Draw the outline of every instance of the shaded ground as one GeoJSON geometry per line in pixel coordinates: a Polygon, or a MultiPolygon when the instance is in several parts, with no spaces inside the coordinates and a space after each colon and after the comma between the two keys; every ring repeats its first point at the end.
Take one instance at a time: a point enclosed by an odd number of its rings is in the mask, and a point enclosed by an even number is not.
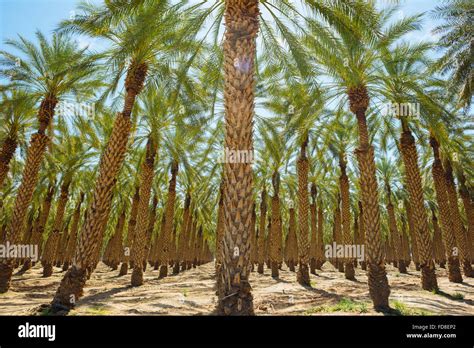
{"type": "MultiPolygon", "coordinates": [[[[137,288],[130,287],[130,275],[117,277],[118,271],[111,271],[104,264],[100,265],[89,281],[84,295],[70,315],[207,315],[213,312],[217,300],[214,288],[214,263],[210,263],[158,281],[158,272],[148,268],[145,274],[146,284],[137,288]]],[[[253,287],[254,303],[256,315],[380,315],[372,310],[368,295],[367,278],[364,271],[356,269],[357,281],[344,280],[344,274],[337,271],[327,262],[317,275],[311,275],[312,288],[305,288],[296,283],[296,274],[285,269],[280,271],[280,279],[271,278],[269,269],[265,269],[264,275],[253,272],[250,280],[253,287]]],[[[474,315],[474,278],[466,278],[464,283],[458,284],[449,283],[444,269],[437,269],[439,287],[442,293],[436,294],[420,289],[420,273],[411,268],[408,274],[399,274],[395,268],[388,266],[388,274],[391,287],[391,305],[403,315],[421,315],[437,314],[446,315],[474,315]]],[[[29,315],[37,306],[50,302],[63,274],[58,267],[51,278],[41,278],[41,267],[39,265],[22,276],[14,276],[11,291],[5,294],[0,294],[0,315],[29,315]]]]}

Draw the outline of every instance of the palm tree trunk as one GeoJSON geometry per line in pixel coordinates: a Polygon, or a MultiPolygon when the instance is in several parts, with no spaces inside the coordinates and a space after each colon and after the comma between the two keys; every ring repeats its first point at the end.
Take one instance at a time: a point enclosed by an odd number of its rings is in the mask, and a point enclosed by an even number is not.
{"type": "Polygon", "coordinates": [[[69,188],[70,182],[65,182],[61,187],[60,196],[58,202],[56,213],[54,220],[53,227],[49,237],[46,243],[44,251],[42,260],[43,268],[43,277],[48,277],[52,275],[53,270],[53,266],[55,259],[57,248],[58,240],[60,240],[60,234],[62,231],[62,229],[64,214],[68,198],[69,188]]]}
{"type": "Polygon", "coordinates": [[[414,219],[411,206],[408,201],[405,202],[406,208],[405,206],[407,213],[407,218],[409,230],[410,238],[411,249],[413,261],[415,263],[415,267],[418,272],[420,269],[419,257],[418,246],[416,239],[415,229],[414,224],[414,219]]]}
{"type": "MultiPolygon", "coordinates": [[[[360,244],[365,246],[364,247],[364,251],[366,247],[365,228],[364,219],[362,203],[361,201],[358,201],[359,215],[359,234],[360,244]]],[[[367,264],[365,256],[364,259],[361,263],[361,269],[365,271],[367,270],[367,264]]]]}
{"type": "Polygon", "coordinates": [[[311,274],[316,274],[317,260],[317,206],[316,201],[317,193],[317,189],[314,183],[312,183],[311,188],[311,194],[312,202],[310,205],[310,221],[311,229],[310,252],[310,270],[311,274]]]}
{"type": "Polygon", "coordinates": [[[435,213],[434,209],[432,209],[432,221],[434,233],[433,234],[433,244],[435,248],[435,259],[442,268],[444,268],[445,261],[445,256],[446,252],[444,246],[442,242],[441,231],[438,221],[438,219],[435,213]]]}
{"type": "Polygon", "coordinates": [[[309,162],[306,155],[306,150],[308,139],[306,138],[302,144],[300,154],[297,161],[298,189],[298,230],[297,239],[298,237],[299,268],[297,274],[297,279],[298,283],[304,286],[310,286],[309,267],[309,245],[308,241],[309,235],[309,203],[308,184],[309,162]]]}
{"type": "Polygon", "coordinates": [[[165,211],[165,224],[163,234],[162,247],[160,256],[160,260],[161,264],[159,277],[162,278],[168,276],[168,264],[170,260],[171,244],[172,235],[173,229],[173,223],[176,195],[176,177],[178,173],[178,161],[173,161],[171,167],[171,178],[169,184],[167,201],[165,211]]]}
{"type": "Polygon", "coordinates": [[[442,237],[445,247],[447,263],[448,263],[448,277],[450,282],[459,283],[463,281],[460,269],[460,263],[456,249],[456,240],[455,235],[453,232],[453,225],[452,218],[448,196],[446,188],[445,173],[439,154],[439,144],[435,138],[431,136],[430,143],[433,150],[434,160],[432,166],[432,174],[436,196],[436,200],[438,205],[440,221],[441,225],[442,237]]]}
{"type": "Polygon", "coordinates": [[[157,212],[158,198],[156,194],[155,192],[155,194],[152,201],[152,205],[149,212],[148,223],[148,225],[146,231],[146,242],[144,256],[143,260],[144,264],[144,271],[150,255],[150,250],[152,246],[152,237],[156,220],[157,218],[157,212]]]}
{"type": "Polygon", "coordinates": [[[254,202],[252,210],[251,231],[251,265],[250,267],[251,271],[254,271],[254,265],[256,264],[257,260],[257,252],[258,254],[257,246],[256,223],[256,206],[254,202]]]}
{"type": "Polygon", "coordinates": [[[321,200],[320,200],[318,208],[318,220],[317,241],[317,249],[316,247],[317,253],[317,258],[316,269],[321,270],[321,268],[325,261],[323,249],[324,249],[324,238],[323,240],[324,232],[324,224],[323,211],[322,204],[321,200]]]}
{"type": "Polygon", "coordinates": [[[406,218],[402,217],[401,224],[401,238],[402,242],[403,254],[404,262],[406,267],[409,267],[411,260],[409,244],[409,241],[407,233],[406,218]]]}
{"type": "Polygon", "coordinates": [[[72,218],[71,228],[70,235],[66,249],[65,259],[65,263],[66,271],[69,266],[74,256],[74,251],[76,247],[77,239],[77,235],[81,213],[81,207],[84,200],[84,196],[85,196],[83,192],[81,192],[74,211],[72,218]],[[66,266],[67,263],[67,268],[66,266]]]}
{"type": "Polygon", "coordinates": [[[298,249],[296,232],[296,228],[295,209],[290,207],[289,212],[289,224],[287,248],[288,248],[288,259],[289,267],[290,271],[295,272],[295,265],[298,259],[298,249]]]}
{"type": "Polygon", "coordinates": [[[474,277],[474,273],[472,269],[469,250],[468,241],[464,228],[458,204],[458,199],[455,185],[450,161],[446,159],[445,168],[445,176],[448,198],[452,220],[451,220],[455,235],[464,274],[467,277],[474,277]]]}
{"type": "Polygon", "coordinates": [[[110,242],[111,246],[110,255],[110,266],[113,271],[117,269],[120,262],[123,249],[122,240],[123,242],[123,232],[125,223],[126,213],[124,208],[118,218],[114,233],[110,242]]]}
{"type": "Polygon", "coordinates": [[[165,225],[166,216],[165,211],[163,211],[161,220],[159,234],[155,237],[156,239],[156,244],[154,256],[154,260],[155,264],[154,269],[158,270],[161,265],[160,261],[161,257],[161,253],[163,241],[163,237],[165,225]]]}
{"type": "MultiPolygon", "coordinates": [[[[338,245],[342,245],[343,243],[342,224],[342,218],[340,205],[341,203],[341,199],[340,194],[338,194],[336,206],[334,216],[334,242],[338,245]]],[[[335,267],[339,269],[337,270],[342,273],[344,272],[344,260],[336,256],[335,255],[333,261],[335,267]]]]}
{"type": "MultiPolygon", "coordinates": [[[[216,279],[220,279],[221,275],[222,265],[224,261],[223,247],[224,229],[224,216],[223,193],[223,182],[221,182],[220,189],[219,197],[218,210],[216,230],[216,279]]],[[[220,286],[223,282],[218,280],[217,282],[217,286],[220,286]]]]}
{"type": "Polygon", "coordinates": [[[265,187],[261,192],[260,215],[259,225],[258,244],[258,273],[262,274],[264,273],[265,253],[265,240],[266,218],[267,209],[266,198],[266,192],[265,187]]]}
{"type": "Polygon", "coordinates": [[[469,247],[471,260],[472,262],[474,258],[474,204],[471,200],[470,195],[465,183],[466,180],[462,172],[459,177],[459,193],[461,197],[463,203],[467,224],[467,235],[469,243],[469,247]]]}
{"type": "Polygon", "coordinates": [[[124,161],[132,126],[131,114],[137,95],[142,91],[147,71],[147,65],[132,62],[126,76],[125,85],[126,93],[123,111],[117,115],[109,141],[99,163],[99,173],[96,181],[92,199],[86,218],[82,227],[73,265],[64,276],[52,302],[53,311],[68,310],[74,306],[76,300],[82,295],[87,277],[87,268],[92,267],[95,260],[96,252],[99,248],[102,240],[103,226],[107,221],[113,197],[113,192],[119,172],[124,161]]]}
{"type": "MultiPolygon", "coordinates": [[[[225,134],[225,148],[231,150],[240,150],[253,151],[252,133],[254,108],[254,93],[255,83],[254,79],[256,51],[256,41],[259,25],[259,0],[225,0],[225,21],[226,31],[223,45],[224,57],[224,74],[225,134]]],[[[223,283],[219,288],[223,288],[219,295],[218,312],[227,315],[248,315],[253,314],[253,299],[247,271],[250,260],[250,229],[253,198],[252,199],[253,179],[251,163],[224,163],[224,219],[225,223],[224,242],[224,260],[221,279],[223,283]]]]}
{"type": "Polygon", "coordinates": [[[191,198],[189,192],[188,192],[185,199],[183,213],[183,219],[179,235],[178,244],[177,254],[175,268],[176,266],[176,272],[179,273],[181,268],[181,264],[185,257],[186,248],[187,232],[188,225],[189,221],[190,207],[190,200],[191,198]]]}
{"type": "MultiPolygon", "coordinates": [[[[6,242],[10,244],[17,244],[22,234],[24,229],[26,213],[33,197],[33,193],[38,181],[38,175],[42,161],[50,140],[49,136],[44,133],[49,125],[54,115],[54,110],[58,100],[53,96],[47,96],[42,100],[38,114],[40,125],[37,133],[33,134],[31,138],[22,175],[22,179],[15,198],[12,217],[7,229],[6,242]]],[[[0,293],[7,292],[9,288],[13,269],[14,259],[2,259],[0,262],[0,293]]]]}
{"type": "Polygon", "coordinates": [[[270,248],[271,270],[271,274],[273,278],[279,278],[279,263],[281,255],[282,232],[281,221],[280,201],[279,194],[279,175],[277,171],[273,175],[273,182],[274,194],[271,200],[271,221],[270,248]]]}
{"type": "Polygon", "coordinates": [[[374,156],[374,150],[369,141],[367,122],[365,113],[369,104],[369,98],[367,90],[364,85],[355,88],[349,89],[348,93],[351,111],[356,115],[358,124],[359,140],[359,146],[356,151],[360,174],[360,183],[362,194],[363,217],[364,221],[366,247],[367,249],[368,278],[369,292],[376,310],[385,310],[389,308],[388,300],[390,291],[385,269],[381,238],[380,221],[380,214],[378,200],[378,189],[374,156]]]}
{"type": "Polygon", "coordinates": [[[428,228],[428,220],[423,198],[423,190],[420,172],[418,164],[418,156],[414,138],[409,128],[404,126],[400,141],[400,145],[402,157],[405,167],[405,178],[412,208],[416,242],[418,247],[420,261],[422,288],[429,291],[437,290],[438,288],[433,259],[433,249],[428,228]]]}
{"type": "Polygon", "coordinates": [[[131,251],[132,250],[135,236],[136,220],[138,213],[138,208],[140,199],[139,192],[139,188],[135,186],[135,192],[133,197],[132,202],[128,224],[128,229],[124,247],[122,264],[118,276],[123,276],[127,274],[129,265],[132,263],[130,259],[131,251]]]}
{"type": "MultiPolygon", "coordinates": [[[[344,159],[344,155],[341,155],[340,163],[339,163],[341,171],[340,182],[341,199],[342,219],[342,228],[344,244],[347,245],[352,245],[351,226],[350,198],[349,189],[349,180],[346,171],[346,164],[344,159]]],[[[345,274],[345,278],[349,280],[355,280],[355,275],[353,258],[349,258],[346,254],[344,260],[345,263],[344,268],[345,274]]]]}
{"type": "Polygon", "coordinates": [[[16,134],[9,134],[4,141],[0,150],[0,188],[2,188],[10,167],[10,162],[13,157],[15,152],[18,145],[16,134]]]}
{"type": "Polygon", "coordinates": [[[134,263],[134,267],[132,272],[131,281],[131,286],[139,286],[143,284],[143,261],[145,257],[145,246],[147,238],[146,229],[148,227],[149,207],[152,186],[154,175],[154,167],[157,148],[155,143],[150,136],[147,141],[145,158],[142,167],[140,182],[138,211],[137,220],[137,224],[135,230],[135,239],[131,253],[132,258],[134,263]]]}
{"type": "MultiPolygon", "coordinates": [[[[38,258],[41,257],[42,241],[43,234],[49,215],[54,193],[56,188],[53,180],[48,186],[44,200],[40,211],[37,220],[37,222],[34,227],[32,236],[31,240],[31,244],[38,246],[38,258]]],[[[19,273],[23,274],[30,268],[34,265],[31,259],[27,259],[24,265],[19,273]]]]}
{"type": "Polygon", "coordinates": [[[389,222],[389,226],[392,243],[393,247],[394,257],[394,261],[396,261],[400,273],[407,273],[406,267],[403,258],[403,250],[400,236],[397,225],[394,208],[390,198],[391,193],[389,188],[388,190],[388,200],[387,209],[389,222]]]}

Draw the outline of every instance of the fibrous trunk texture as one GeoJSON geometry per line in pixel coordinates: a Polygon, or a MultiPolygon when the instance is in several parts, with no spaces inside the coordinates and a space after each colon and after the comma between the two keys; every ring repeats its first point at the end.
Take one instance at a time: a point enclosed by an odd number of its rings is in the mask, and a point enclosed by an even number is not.
{"type": "Polygon", "coordinates": [[[309,162],[306,155],[307,138],[302,145],[300,154],[297,160],[298,192],[298,231],[297,235],[298,245],[298,258],[299,266],[297,274],[297,280],[299,284],[306,286],[310,286],[309,265],[309,241],[308,243],[309,235],[309,201],[308,184],[309,162]]]}
{"type": "Polygon", "coordinates": [[[10,166],[10,162],[13,157],[15,152],[18,145],[16,134],[10,134],[3,142],[2,146],[0,150],[0,188],[2,188],[4,182],[7,176],[10,166]]]}
{"type": "Polygon", "coordinates": [[[409,129],[405,129],[402,133],[400,141],[402,158],[405,168],[405,179],[409,194],[413,217],[413,221],[415,230],[415,239],[418,247],[421,276],[422,288],[429,291],[437,290],[438,288],[433,257],[433,248],[428,228],[428,220],[423,198],[423,190],[420,171],[418,164],[418,156],[414,138],[409,129]]]}
{"type": "Polygon", "coordinates": [[[356,152],[360,174],[360,183],[362,194],[362,201],[366,248],[366,257],[368,268],[368,280],[370,296],[376,310],[385,310],[389,308],[388,300],[390,291],[386,274],[381,240],[380,219],[380,214],[378,200],[378,187],[376,177],[376,171],[373,146],[370,146],[367,122],[365,113],[369,104],[369,98],[367,90],[365,86],[361,86],[349,89],[348,93],[351,111],[356,115],[358,124],[359,142],[356,152]]]}
{"type": "Polygon", "coordinates": [[[176,195],[176,183],[178,171],[178,162],[173,160],[171,167],[171,178],[169,184],[167,201],[165,209],[165,223],[164,227],[162,243],[160,257],[160,262],[161,264],[159,276],[161,278],[168,276],[168,265],[170,261],[170,256],[172,239],[173,225],[174,227],[173,221],[175,205],[176,195]]]}
{"type": "MultiPolygon", "coordinates": [[[[259,0],[226,0],[225,5],[225,21],[226,31],[223,45],[224,57],[224,94],[225,116],[225,148],[229,150],[240,150],[253,151],[252,129],[253,125],[254,104],[256,43],[259,26],[259,0]]],[[[253,315],[253,300],[249,278],[248,267],[250,260],[250,228],[252,216],[252,204],[253,176],[251,163],[224,163],[224,260],[222,270],[221,282],[218,307],[218,312],[227,315],[253,315]]]]}
{"type": "Polygon", "coordinates": [[[112,202],[113,192],[119,172],[124,162],[132,126],[131,115],[136,97],[142,90],[147,72],[147,65],[143,63],[138,63],[132,60],[125,81],[125,88],[126,92],[123,110],[116,117],[110,138],[100,160],[98,174],[92,196],[91,202],[82,228],[77,246],[73,265],[66,273],[60,285],[52,302],[53,310],[67,310],[74,307],[75,301],[82,295],[87,276],[87,269],[94,267],[103,237],[104,227],[107,222],[112,202]]]}
{"type": "Polygon", "coordinates": [[[433,180],[436,196],[436,200],[438,205],[440,222],[442,234],[442,239],[445,246],[446,257],[448,265],[448,277],[450,282],[461,283],[463,280],[460,268],[460,263],[457,251],[455,234],[454,233],[449,200],[448,199],[444,170],[439,153],[439,145],[437,141],[434,137],[430,137],[430,142],[433,152],[434,160],[432,166],[432,172],[433,180]]]}
{"type": "Polygon", "coordinates": [[[265,241],[266,219],[267,208],[266,197],[266,192],[265,188],[261,191],[260,211],[259,228],[258,239],[257,243],[258,243],[257,251],[258,273],[263,274],[264,270],[265,256],[265,241]]]}
{"type": "Polygon", "coordinates": [[[147,141],[145,158],[142,167],[140,182],[139,201],[138,207],[137,224],[135,228],[135,239],[131,253],[132,258],[134,265],[131,278],[131,286],[139,286],[143,284],[143,261],[145,258],[145,246],[147,239],[146,230],[148,226],[149,206],[154,173],[154,166],[157,149],[156,144],[150,136],[147,141]]]}
{"type": "MultiPolygon", "coordinates": [[[[344,159],[344,155],[341,155],[340,166],[341,171],[340,182],[341,199],[342,221],[342,228],[344,245],[352,245],[351,226],[350,198],[349,193],[349,180],[346,171],[346,164],[344,159]]],[[[344,266],[345,278],[349,280],[355,280],[354,259],[349,257],[345,254],[344,262],[345,262],[344,266]]]]}
{"type": "Polygon", "coordinates": [[[453,172],[450,161],[446,158],[445,167],[445,176],[447,192],[452,220],[452,226],[454,230],[459,254],[461,261],[464,274],[467,277],[473,277],[474,275],[472,268],[469,249],[469,245],[465,229],[464,228],[458,204],[458,200],[455,183],[454,184],[453,172]]]}

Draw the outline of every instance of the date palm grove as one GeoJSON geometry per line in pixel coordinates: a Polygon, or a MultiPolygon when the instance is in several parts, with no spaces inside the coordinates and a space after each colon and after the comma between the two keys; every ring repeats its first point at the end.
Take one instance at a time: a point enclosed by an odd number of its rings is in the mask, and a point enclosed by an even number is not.
{"type": "Polygon", "coordinates": [[[144,274],[154,270],[158,279],[186,272],[212,261],[216,298],[216,315],[254,315],[253,275],[259,273],[278,280],[283,269],[294,271],[294,282],[309,291],[325,280],[317,276],[325,266],[343,274],[346,282],[357,281],[356,271],[367,275],[367,293],[376,311],[391,312],[388,266],[418,275],[420,291],[441,292],[438,269],[445,269],[449,282],[461,284],[464,279],[474,277],[474,138],[471,108],[473,76],[473,3],[466,0],[445,1],[429,13],[400,17],[398,1],[379,3],[369,0],[236,0],[190,1],[112,0],[97,4],[78,2],[75,16],[58,23],[53,34],[37,31],[34,41],[19,35],[5,40],[6,50],[0,52],[0,240],[3,245],[30,244],[39,246],[39,260],[9,256],[0,258],[0,293],[12,291],[12,277],[23,277],[39,266],[45,279],[61,271],[61,281],[47,308],[50,314],[67,314],[82,297],[94,272],[102,262],[120,277],[129,277],[133,288],[147,283],[144,274]],[[364,245],[364,261],[348,256],[326,256],[326,245],[364,245]],[[432,18],[442,21],[430,39],[413,40],[417,33],[432,18]],[[100,43],[99,48],[79,48],[78,37],[100,43]]]}

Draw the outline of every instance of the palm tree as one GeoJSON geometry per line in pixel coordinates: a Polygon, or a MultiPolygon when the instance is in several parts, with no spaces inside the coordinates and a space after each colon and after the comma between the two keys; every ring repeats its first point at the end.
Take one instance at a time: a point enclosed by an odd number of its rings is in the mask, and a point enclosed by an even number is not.
{"type": "MultiPolygon", "coordinates": [[[[223,44],[225,128],[225,148],[234,151],[253,151],[252,136],[252,123],[254,108],[254,77],[257,46],[256,40],[260,28],[267,56],[271,60],[284,55],[281,45],[276,41],[275,30],[281,33],[283,38],[287,42],[300,69],[309,71],[309,67],[305,62],[304,51],[297,38],[284,24],[278,16],[284,16],[297,26],[298,10],[291,5],[285,4],[274,6],[269,3],[256,0],[243,1],[239,0],[228,0],[224,2],[216,1],[200,10],[200,15],[194,15],[189,27],[200,29],[208,16],[216,10],[219,14],[213,22],[214,33],[219,33],[220,22],[223,17],[226,29],[223,44]],[[260,5],[274,21],[276,29],[261,16],[260,5]]],[[[219,298],[218,311],[226,315],[237,314],[253,314],[253,302],[248,281],[247,266],[250,261],[250,226],[252,222],[253,181],[251,163],[227,163],[224,167],[224,203],[225,227],[224,240],[226,260],[224,264],[222,281],[224,290],[219,298]]],[[[340,18],[341,14],[360,14],[367,12],[360,2],[335,1],[330,6],[324,2],[304,1],[313,11],[338,28],[348,28],[340,18]]],[[[189,7],[193,12],[203,5],[199,5],[189,7]]]]}
{"type": "MultiPolygon", "coordinates": [[[[393,24],[383,31],[383,27],[393,9],[387,9],[377,14],[372,4],[366,4],[367,12],[367,26],[354,25],[351,33],[344,32],[338,36],[328,32],[325,36],[325,42],[316,40],[310,35],[307,39],[309,48],[315,55],[319,63],[325,67],[326,73],[335,80],[336,88],[339,87],[339,92],[347,97],[350,111],[356,116],[359,135],[359,145],[356,151],[360,174],[360,184],[362,192],[362,202],[364,217],[365,236],[367,243],[367,262],[369,266],[368,274],[370,295],[376,310],[384,310],[389,308],[388,299],[390,291],[385,271],[381,241],[380,220],[380,214],[378,202],[378,189],[374,156],[374,148],[371,144],[367,119],[367,112],[370,102],[370,88],[374,78],[372,71],[381,51],[413,28],[418,20],[418,16],[407,18],[393,24]],[[378,35],[373,33],[383,33],[378,35]]],[[[312,29],[320,31],[320,27],[315,25],[312,29]]]]}
{"type": "MultiPolygon", "coordinates": [[[[16,65],[16,56],[4,51],[0,52],[4,58],[0,74],[11,77],[10,88],[21,88],[26,89],[33,99],[40,102],[38,113],[38,131],[32,135],[23,171],[22,180],[15,199],[12,218],[7,231],[7,240],[14,244],[19,240],[25,224],[25,216],[32,199],[34,189],[38,181],[38,173],[47,148],[51,141],[47,131],[51,125],[58,102],[73,93],[79,97],[89,96],[91,89],[98,87],[100,84],[95,75],[95,57],[88,55],[85,49],[78,49],[76,43],[64,34],[56,34],[50,43],[41,32],[37,32],[36,37],[39,42],[39,47],[20,36],[18,40],[7,40],[7,44],[17,49],[25,56],[25,60],[16,65]]],[[[0,292],[8,292],[12,271],[12,260],[4,260],[0,265],[0,292]]]]}
{"type": "MultiPolygon", "coordinates": [[[[327,127],[324,141],[328,144],[327,149],[334,157],[337,161],[340,169],[339,186],[339,190],[341,197],[342,239],[343,244],[348,245],[352,245],[351,222],[350,192],[349,187],[349,178],[347,174],[347,164],[346,154],[349,153],[354,138],[355,128],[355,123],[351,121],[348,114],[339,109],[336,113],[334,122],[327,127]],[[348,118],[347,122],[344,118],[348,118]]],[[[354,261],[349,257],[339,261],[340,270],[344,269],[346,279],[355,280],[354,261]]],[[[339,225],[336,229],[339,230],[339,225]]]]}
{"type": "MultiPolygon", "coordinates": [[[[405,179],[410,198],[412,208],[420,258],[420,265],[422,272],[422,287],[426,290],[437,290],[437,283],[433,260],[433,250],[428,227],[428,217],[424,205],[421,176],[418,161],[418,155],[414,136],[410,128],[410,121],[416,116],[411,109],[406,115],[399,107],[395,115],[400,121],[402,132],[399,142],[399,147],[405,168],[405,179]]],[[[427,68],[423,72],[424,55],[430,47],[427,43],[413,46],[400,45],[391,50],[384,50],[382,61],[386,71],[386,77],[382,77],[384,92],[386,98],[398,107],[415,98],[423,108],[422,114],[428,113],[427,117],[431,117],[431,113],[436,106],[430,99],[426,97],[422,87],[422,81],[426,78],[427,68]]],[[[389,117],[394,116],[390,112],[389,117]]]]}
{"type": "Polygon", "coordinates": [[[132,254],[134,267],[133,269],[131,281],[132,286],[138,286],[143,284],[143,263],[146,238],[145,230],[148,226],[148,208],[151,194],[151,190],[154,173],[154,165],[157,147],[156,142],[150,134],[147,140],[145,157],[142,166],[140,182],[139,202],[138,207],[137,224],[135,232],[135,241],[133,245],[132,254]]]}
{"type": "MultiPolygon", "coordinates": [[[[43,276],[47,277],[51,276],[53,269],[54,259],[58,251],[57,244],[61,241],[61,236],[68,233],[63,232],[65,211],[71,193],[70,188],[76,173],[82,168],[86,167],[89,159],[91,158],[92,154],[86,146],[83,137],[71,134],[64,119],[60,119],[56,127],[57,131],[59,132],[58,141],[53,143],[53,147],[48,154],[48,158],[50,162],[54,163],[54,172],[61,172],[61,186],[54,219],[52,227],[45,245],[42,262],[44,267],[43,276]]],[[[59,112],[59,116],[65,117],[59,112]]]]}
{"type": "Polygon", "coordinates": [[[176,32],[177,18],[168,12],[169,7],[166,0],[153,8],[140,7],[135,15],[124,18],[123,13],[117,14],[110,4],[99,8],[83,3],[80,8],[85,14],[61,24],[64,29],[107,39],[111,42],[111,48],[103,55],[109,65],[113,79],[109,91],[113,93],[125,70],[125,93],[122,112],[118,113],[107,146],[102,154],[92,199],[90,203],[87,216],[82,228],[73,266],[68,271],[64,277],[52,302],[53,310],[68,310],[74,306],[70,299],[76,300],[80,297],[87,277],[87,269],[92,267],[99,253],[99,246],[111,206],[113,188],[125,157],[133,123],[131,115],[137,97],[143,89],[147,73],[151,70],[151,76],[167,68],[169,57],[165,58],[165,52],[174,51],[176,32]],[[152,31],[161,35],[152,35],[152,31]],[[127,60],[131,63],[126,67],[127,60]]]}
{"type": "Polygon", "coordinates": [[[472,56],[474,49],[474,40],[472,36],[472,14],[474,10],[472,2],[467,0],[449,0],[436,7],[432,13],[433,17],[445,19],[443,24],[438,26],[433,30],[434,34],[440,34],[439,47],[446,49],[444,53],[437,64],[436,68],[440,68],[442,73],[449,73],[449,87],[458,94],[460,103],[465,106],[470,106],[472,100],[474,72],[472,66],[472,56]]]}
{"type": "Polygon", "coordinates": [[[456,237],[456,241],[459,249],[459,253],[463,267],[463,270],[466,277],[473,277],[474,273],[472,269],[468,239],[463,224],[458,204],[458,199],[453,174],[453,170],[450,159],[446,156],[444,164],[445,174],[446,189],[448,197],[454,232],[456,237]]]}
{"type": "Polygon", "coordinates": [[[397,165],[388,159],[388,156],[384,156],[378,163],[378,170],[383,180],[386,193],[386,208],[388,217],[388,221],[390,233],[390,240],[392,243],[394,251],[394,260],[399,268],[400,273],[407,273],[405,262],[403,256],[402,239],[398,229],[395,211],[395,207],[392,201],[392,186],[396,179],[397,172],[396,174],[397,165]]]}
{"type": "Polygon", "coordinates": [[[26,131],[31,125],[34,115],[34,102],[28,93],[21,90],[12,90],[11,93],[3,92],[1,98],[0,107],[2,111],[2,125],[0,131],[0,137],[3,141],[0,151],[0,187],[1,189],[8,174],[11,161],[19,144],[24,142],[24,135],[26,131]]]}
{"type": "Polygon", "coordinates": [[[289,269],[294,272],[295,271],[295,267],[298,261],[298,249],[296,231],[296,227],[295,210],[292,206],[289,209],[289,214],[288,231],[287,240],[285,245],[286,257],[289,269]]]}
{"type": "Polygon", "coordinates": [[[431,135],[430,140],[430,144],[433,150],[433,154],[434,160],[432,166],[432,174],[434,186],[436,194],[436,200],[438,205],[443,241],[446,248],[446,257],[448,264],[448,277],[451,282],[459,283],[462,282],[462,276],[460,270],[460,264],[458,254],[454,252],[456,249],[456,239],[452,228],[453,224],[449,201],[447,193],[445,178],[445,171],[440,157],[439,148],[439,144],[434,135],[431,135]]]}

